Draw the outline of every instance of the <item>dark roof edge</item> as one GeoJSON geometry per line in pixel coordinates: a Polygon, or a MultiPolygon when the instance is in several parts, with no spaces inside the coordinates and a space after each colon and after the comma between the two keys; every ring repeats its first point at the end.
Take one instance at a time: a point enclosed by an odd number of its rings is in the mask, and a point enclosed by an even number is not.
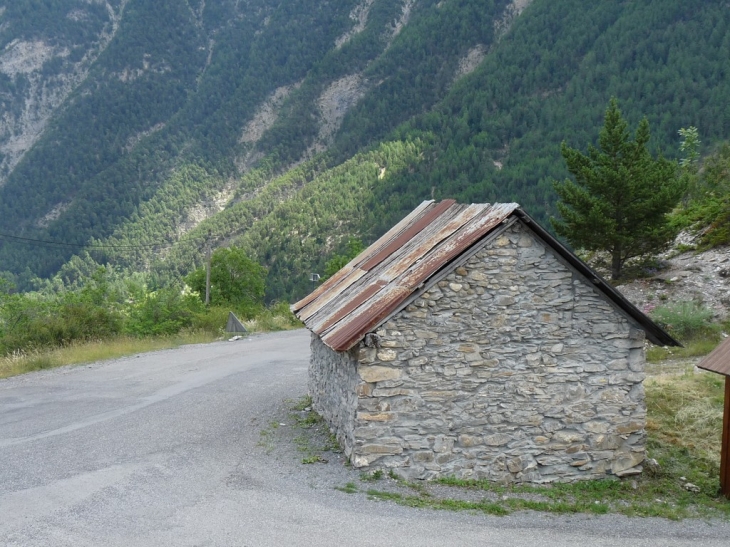
{"type": "Polygon", "coordinates": [[[523,209],[519,208],[512,213],[521,220],[571,266],[583,275],[590,281],[610,300],[622,310],[644,330],[649,341],[659,346],[675,346],[682,347],[681,343],[676,340],[663,329],[637,308],[609,283],[596,272],[580,259],[533,219],[523,210],[523,209]]]}

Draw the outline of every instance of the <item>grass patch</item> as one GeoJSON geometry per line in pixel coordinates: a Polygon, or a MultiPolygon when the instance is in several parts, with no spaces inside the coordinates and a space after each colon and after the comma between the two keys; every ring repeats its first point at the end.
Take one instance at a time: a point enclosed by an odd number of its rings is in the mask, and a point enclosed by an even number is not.
{"type": "Polygon", "coordinates": [[[437,499],[416,495],[405,495],[395,492],[389,492],[372,489],[368,489],[367,494],[370,499],[392,501],[400,505],[412,507],[437,509],[455,511],[476,511],[492,515],[503,516],[509,514],[509,510],[500,504],[487,501],[472,502],[452,499],[437,499]]]}
{"type": "Polygon", "coordinates": [[[242,322],[247,330],[252,333],[270,332],[299,329],[303,327],[303,323],[290,311],[287,303],[278,303],[257,314],[254,318],[242,322]]]}
{"type": "Polygon", "coordinates": [[[381,480],[384,478],[384,473],[382,469],[378,469],[370,473],[364,472],[360,474],[360,480],[364,482],[373,482],[381,480]]]}
{"type": "Polygon", "coordinates": [[[260,438],[257,444],[260,447],[264,448],[267,454],[271,453],[275,447],[276,441],[275,436],[277,431],[280,426],[279,422],[274,420],[270,422],[268,426],[260,431],[260,438]]]}
{"type": "Polygon", "coordinates": [[[329,461],[325,459],[322,456],[318,455],[311,455],[313,456],[309,456],[302,459],[302,464],[327,463],[329,461]]]}
{"type": "Polygon", "coordinates": [[[72,343],[67,346],[48,350],[38,350],[18,351],[0,358],[0,379],[33,371],[68,365],[81,364],[118,358],[135,354],[174,348],[188,344],[213,342],[217,337],[209,332],[201,331],[196,331],[167,336],[142,338],[122,336],[102,341],[96,341],[72,343]]]}
{"type": "Polygon", "coordinates": [[[656,377],[648,379],[645,383],[648,415],[647,428],[650,444],[656,449],[668,450],[672,449],[687,453],[699,466],[719,466],[719,462],[724,394],[724,380],[722,376],[710,373],[694,373],[690,367],[680,376],[656,377]]]}
{"type": "Polygon", "coordinates": [[[679,359],[699,357],[709,354],[718,344],[721,338],[714,336],[696,339],[684,342],[684,347],[663,347],[651,345],[647,350],[646,359],[648,363],[656,363],[670,359],[679,359]]]}
{"type": "Polygon", "coordinates": [[[299,451],[304,454],[302,464],[325,463],[329,462],[322,453],[332,452],[337,453],[342,452],[336,438],[329,430],[324,420],[312,407],[312,400],[309,395],[298,399],[285,401],[289,410],[289,419],[295,428],[302,430],[293,440],[299,451]]]}
{"type": "Polygon", "coordinates": [[[350,494],[353,494],[359,492],[359,490],[357,486],[352,482],[348,482],[342,487],[335,487],[336,490],[350,494]]]}

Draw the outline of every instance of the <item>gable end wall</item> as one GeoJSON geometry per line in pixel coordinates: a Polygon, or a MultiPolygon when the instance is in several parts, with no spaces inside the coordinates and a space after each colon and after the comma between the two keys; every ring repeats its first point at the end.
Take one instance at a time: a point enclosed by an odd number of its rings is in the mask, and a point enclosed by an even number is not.
{"type": "MultiPolygon", "coordinates": [[[[644,457],[645,428],[643,331],[636,328],[586,280],[568,266],[521,223],[516,223],[382,326],[376,333],[379,347],[360,347],[342,355],[321,344],[311,367],[327,353],[356,361],[348,374],[332,372],[338,379],[337,395],[328,396],[329,405],[345,404],[350,410],[334,414],[352,416],[352,424],[332,423],[325,410],[325,418],[345,443],[346,452],[355,467],[392,469],[408,479],[450,476],[510,482],[553,482],[638,473],[644,457]]],[[[323,376],[310,377],[310,390],[318,390],[323,376]]]]}

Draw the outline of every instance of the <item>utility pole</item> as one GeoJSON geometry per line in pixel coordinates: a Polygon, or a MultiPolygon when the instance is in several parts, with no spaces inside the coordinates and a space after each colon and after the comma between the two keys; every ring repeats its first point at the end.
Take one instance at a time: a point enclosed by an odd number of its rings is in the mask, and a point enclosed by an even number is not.
{"type": "Polygon", "coordinates": [[[207,246],[206,253],[206,283],[205,302],[205,306],[209,308],[210,302],[210,285],[211,263],[211,253],[210,246],[207,246]]]}

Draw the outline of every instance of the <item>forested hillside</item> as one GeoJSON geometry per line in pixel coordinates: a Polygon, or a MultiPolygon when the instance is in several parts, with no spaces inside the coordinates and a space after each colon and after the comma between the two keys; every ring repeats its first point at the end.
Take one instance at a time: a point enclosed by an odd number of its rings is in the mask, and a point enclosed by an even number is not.
{"type": "Polygon", "coordinates": [[[552,179],[567,176],[560,153],[560,141],[582,148],[596,140],[607,101],[614,95],[632,126],[646,115],[652,128],[654,149],[673,159],[678,153],[680,127],[697,126],[706,153],[730,134],[730,11],[724,1],[587,2],[579,0],[239,0],[121,0],[102,2],[47,0],[0,0],[0,164],[5,169],[0,194],[0,268],[22,288],[33,287],[37,275],[71,284],[105,263],[132,270],[148,269],[162,285],[200,266],[204,249],[237,243],[268,269],[267,300],[294,298],[308,289],[308,273],[316,271],[353,236],[369,243],[422,199],[453,197],[462,201],[517,201],[543,221],[553,212],[552,179]],[[44,122],[27,120],[41,96],[47,99],[55,88],[54,100],[43,102],[44,122]]]}

